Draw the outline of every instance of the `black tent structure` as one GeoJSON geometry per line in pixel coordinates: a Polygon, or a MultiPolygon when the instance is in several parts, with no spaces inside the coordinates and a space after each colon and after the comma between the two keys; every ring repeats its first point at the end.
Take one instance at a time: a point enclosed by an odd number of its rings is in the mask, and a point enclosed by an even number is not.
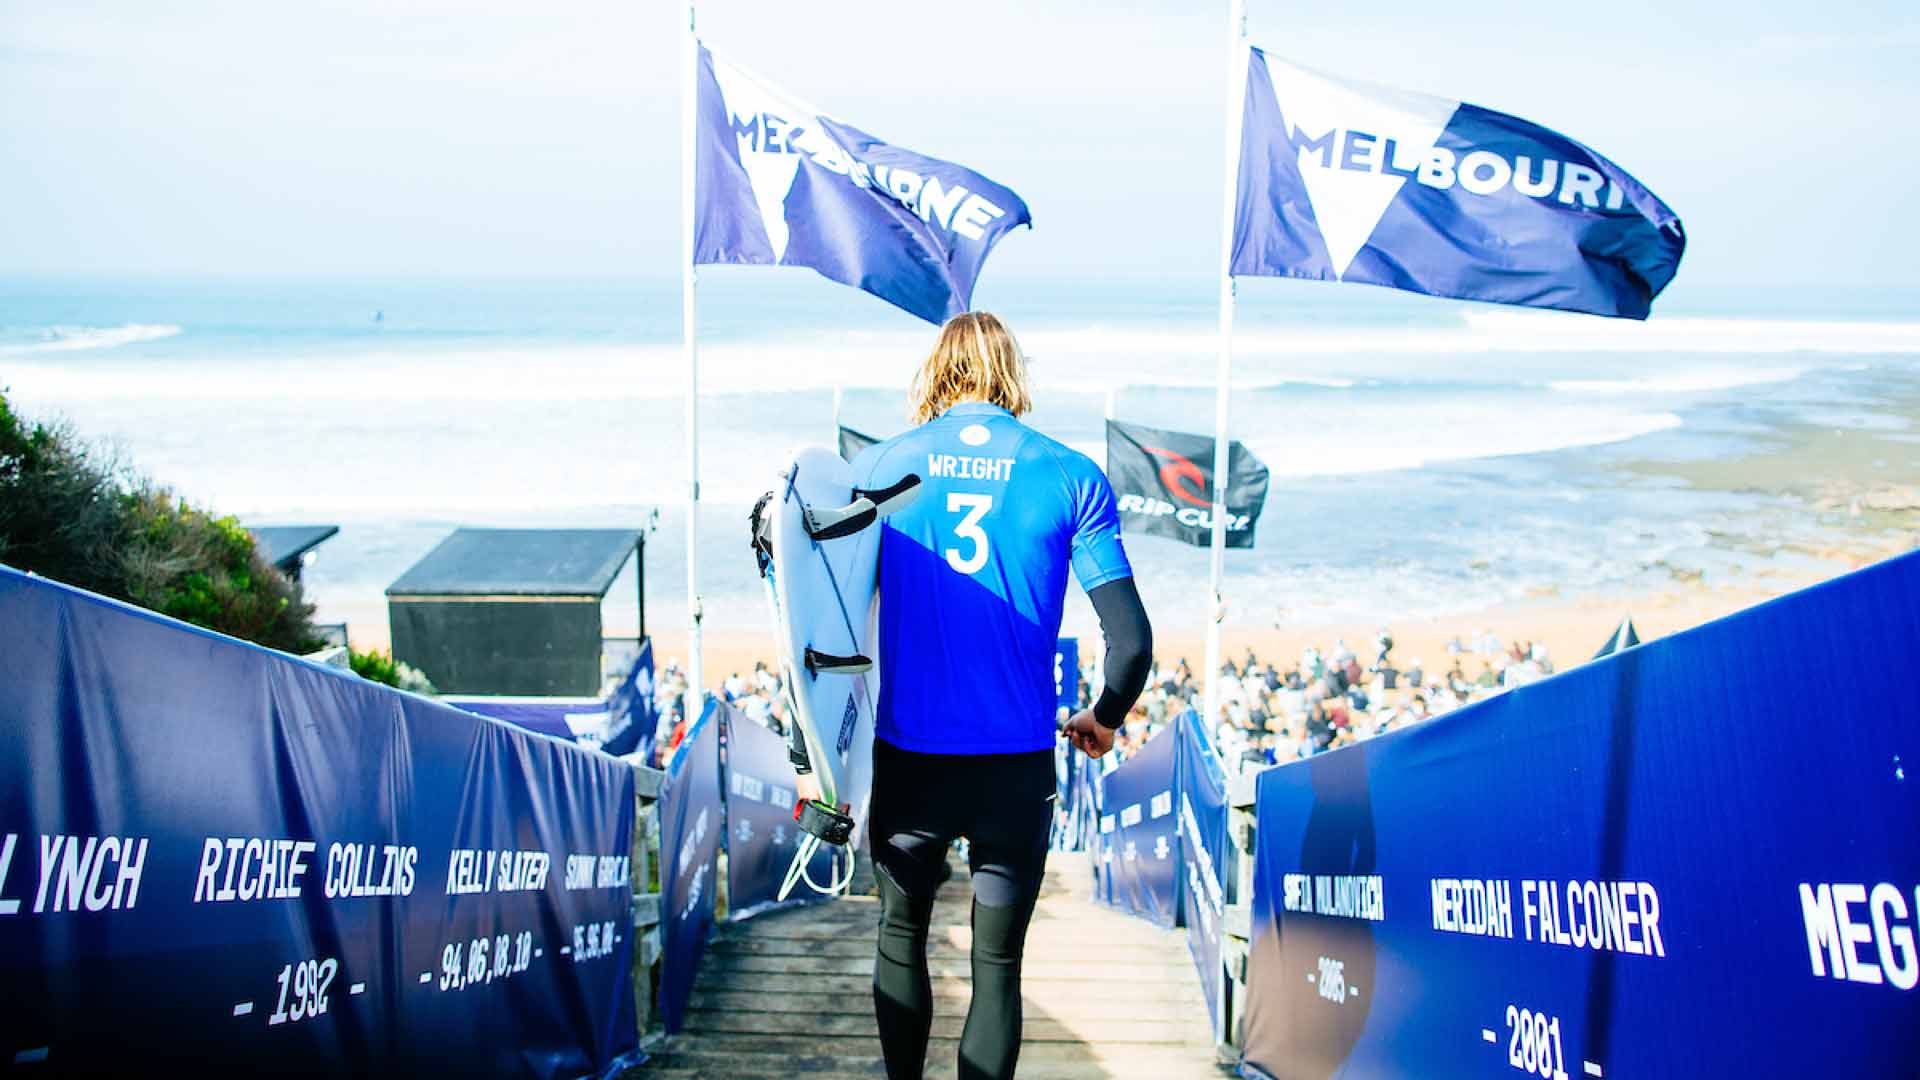
{"type": "Polygon", "coordinates": [[[488,529],[460,528],[410,568],[386,589],[394,658],[420,669],[442,693],[545,696],[592,696],[601,691],[603,638],[602,603],[629,559],[636,561],[636,605],[642,638],[645,634],[643,534],[635,529],[488,529]]]}
{"type": "Polygon", "coordinates": [[[263,559],[293,580],[298,581],[305,557],[322,543],[336,535],[340,531],[337,525],[295,525],[291,526],[265,526],[248,528],[263,559]]]}
{"type": "Polygon", "coordinates": [[[1632,621],[1631,616],[1626,615],[1614,632],[1593,658],[1597,660],[1640,644],[1641,639],[1632,621]]]}

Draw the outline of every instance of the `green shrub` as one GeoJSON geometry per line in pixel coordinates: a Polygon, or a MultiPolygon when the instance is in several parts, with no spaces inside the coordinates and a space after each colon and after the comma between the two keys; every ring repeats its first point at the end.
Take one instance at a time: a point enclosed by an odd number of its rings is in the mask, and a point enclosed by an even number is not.
{"type": "Polygon", "coordinates": [[[233,517],[219,517],[185,503],[108,455],[88,446],[65,425],[30,424],[16,415],[0,392],[0,562],[269,647],[299,653],[322,647],[300,587],[267,563],[257,550],[252,537],[233,517]]]}
{"type": "Polygon", "coordinates": [[[358,675],[367,680],[418,693],[431,694],[435,692],[433,686],[423,673],[410,665],[394,660],[390,653],[373,650],[364,652],[349,649],[350,668],[358,675]]]}
{"type": "Polygon", "coordinates": [[[169,490],[143,486],[122,496],[130,529],[120,557],[128,598],[144,607],[250,641],[295,653],[310,652],[323,646],[312,624],[313,608],[303,600],[299,586],[265,562],[251,536],[233,517],[217,517],[182,503],[169,490]]]}
{"type": "Polygon", "coordinates": [[[126,600],[118,556],[124,538],[125,512],[121,497],[126,487],[127,471],[117,461],[86,446],[64,425],[27,424],[13,412],[4,394],[0,392],[0,562],[92,591],[126,600]]]}
{"type": "Polygon", "coordinates": [[[349,649],[349,661],[352,671],[364,679],[395,687],[399,687],[399,677],[396,663],[389,653],[373,650],[363,652],[349,649]]]}

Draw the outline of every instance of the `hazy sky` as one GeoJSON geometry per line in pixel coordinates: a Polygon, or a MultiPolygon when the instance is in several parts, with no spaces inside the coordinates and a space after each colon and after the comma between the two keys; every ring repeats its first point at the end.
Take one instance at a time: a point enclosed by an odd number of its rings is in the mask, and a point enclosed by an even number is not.
{"type": "MultiPolygon", "coordinates": [[[[517,2],[0,0],[0,273],[667,276],[677,273],[679,4],[671,0],[517,2]]],[[[1919,144],[1911,130],[1920,101],[1920,11],[1908,0],[1759,5],[1738,0],[1667,0],[1306,3],[1250,0],[1251,41],[1316,67],[1508,110],[1582,140],[1626,167],[1679,212],[1691,236],[1682,283],[1920,287],[1919,144]]],[[[703,38],[798,96],[884,139],[975,167],[1022,193],[1037,227],[1008,237],[986,272],[1007,277],[1207,275],[1218,251],[1225,3],[1020,0],[901,4],[708,1],[699,12],[703,38]]]]}

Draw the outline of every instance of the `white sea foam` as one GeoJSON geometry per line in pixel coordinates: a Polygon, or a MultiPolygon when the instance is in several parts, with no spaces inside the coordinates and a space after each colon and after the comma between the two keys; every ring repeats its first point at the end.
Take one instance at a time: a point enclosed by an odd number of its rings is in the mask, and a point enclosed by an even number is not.
{"type": "Polygon", "coordinates": [[[126,324],[114,327],[53,327],[42,331],[39,340],[21,343],[0,344],[0,355],[22,355],[102,349],[172,337],[183,332],[180,326],[168,324],[126,324]]]}
{"type": "MultiPolygon", "coordinates": [[[[678,343],[484,346],[452,340],[303,354],[269,342],[187,363],[33,356],[9,359],[3,371],[17,401],[29,410],[65,414],[90,431],[124,440],[143,468],[220,505],[245,510],[447,513],[497,504],[506,492],[524,510],[684,501],[685,463],[679,404],[688,384],[678,343]],[[330,465],[288,473],[289,440],[330,465]],[[369,469],[389,477],[377,491],[362,482],[369,469]]],[[[1280,391],[1236,398],[1233,430],[1281,476],[1352,475],[1617,442],[1678,426],[1686,395],[1785,380],[1835,363],[1711,357],[1725,341],[1813,342],[1920,346],[1920,325],[1688,320],[1635,324],[1589,319],[1576,323],[1475,313],[1460,327],[1253,331],[1236,340],[1235,391],[1280,391]],[[1456,358],[1474,348],[1498,351],[1548,339],[1592,348],[1585,326],[1614,343],[1611,356],[1549,347],[1544,355],[1456,358]],[[1674,351],[1630,355],[1655,338],[1674,351]]],[[[849,423],[883,436],[899,429],[905,389],[932,335],[918,331],[801,332],[780,341],[727,339],[701,344],[702,486],[714,501],[750,501],[766,484],[767,465],[798,444],[831,438],[827,391],[849,389],[849,423]]],[[[1215,337],[1200,325],[1131,327],[1099,324],[1024,333],[1041,409],[1035,421],[1100,461],[1098,394],[1122,387],[1121,416],[1167,427],[1209,430],[1215,337]]],[[[120,341],[165,329],[119,327],[120,341]]]]}
{"type": "MultiPolygon", "coordinates": [[[[263,352],[209,361],[192,369],[200,376],[219,369],[223,378],[182,378],[183,369],[172,365],[110,370],[46,362],[15,363],[7,373],[21,391],[66,400],[137,397],[148,400],[238,401],[295,396],[312,401],[359,402],[553,402],[680,399],[689,385],[679,345],[646,344],[629,346],[571,346],[480,348],[453,346],[426,351],[371,350],[356,355],[316,358],[263,352]]],[[[746,343],[703,345],[700,351],[700,391],[703,397],[848,388],[905,390],[917,358],[882,351],[856,352],[821,341],[775,346],[746,343]]]]}
{"type": "MultiPolygon", "coordinates": [[[[1540,453],[1621,442],[1683,425],[1682,417],[1670,412],[1645,412],[1539,407],[1489,423],[1484,417],[1475,423],[1448,414],[1466,409],[1427,410],[1424,419],[1410,411],[1382,410],[1353,424],[1300,426],[1282,435],[1247,434],[1240,439],[1277,475],[1292,477],[1340,476],[1416,469],[1439,464],[1540,453]]],[[[1096,460],[1104,460],[1104,445],[1087,443],[1073,446],[1096,460]]]]}
{"type": "Polygon", "coordinates": [[[1646,321],[1601,319],[1575,314],[1543,311],[1471,310],[1464,315],[1470,336],[1490,348],[1526,351],[1816,353],[1920,353],[1920,322],[1869,322],[1656,316],[1646,321]]]}
{"type": "MultiPolygon", "coordinates": [[[[1233,344],[1236,358],[1311,356],[1390,356],[1508,352],[1543,353],[1589,352],[1604,353],[1692,352],[1697,353],[1920,353],[1920,322],[1855,322],[1658,316],[1643,322],[1546,311],[1469,311],[1460,325],[1420,327],[1249,327],[1236,331],[1233,344]]],[[[1145,351],[1159,355],[1213,355],[1219,346],[1216,331],[1199,325],[1146,329],[1099,324],[1073,328],[1044,328],[1020,335],[1026,351],[1043,359],[1059,352],[1086,354],[1145,351]]]]}
{"type": "MultiPolygon", "coordinates": [[[[1098,375],[1070,378],[1057,378],[1042,370],[1032,377],[1039,389],[1086,393],[1105,392],[1111,390],[1150,390],[1155,389],[1212,390],[1216,384],[1211,375],[1194,375],[1175,373],[1142,373],[1132,378],[1103,378],[1098,375]]],[[[1311,387],[1325,389],[1351,389],[1358,384],[1353,378],[1308,375],[1275,377],[1266,377],[1256,373],[1237,372],[1232,385],[1235,392],[1252,392],[1283,389],[1289,387],[1311,387]]]]}
{"type": "Polygon", "coordinates": [[[1551,390],[1569,393],[1594,394],[1675,394],[1704,393],[1750,386],[1791,381],[1805,373],[1803,368],[1772,368],[1768,369],[1710,369],[1676,372],[1621,379],[1552,380],[1547,384],[1551,390]]]}

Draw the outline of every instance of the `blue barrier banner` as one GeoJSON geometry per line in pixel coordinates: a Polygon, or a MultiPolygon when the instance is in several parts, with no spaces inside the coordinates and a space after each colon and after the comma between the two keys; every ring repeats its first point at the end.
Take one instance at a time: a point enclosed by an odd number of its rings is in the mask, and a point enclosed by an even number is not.
{"type": "Polygon", "coordinates": [[[651,762],[659,717],[655,696],[655,671],[652,643],[650,637],[642,642],[639,653],[626,675],[608,698],[607,707],[608,716],[602,749],[611,754],[622,756],[638,753],[645,761],[651,762]]]}
{"type": "MultiPolygon", "coordinates": [[[[776,899],[780,885],[793,860],[801,835],[794,821],[797,778],[789,759],[787,740],[749,720],[737,709],[725,708],[728,736],[724,764],[726,785],[729,921],[744,919],[782,905],[776,899]]],[[[808,874],[823,887],[829,885],[837,868],[844,875],[846,856],[828,848],[824,846],[809,863],[808,874]]],[[[829,899],[803,882],[797,883],[785,905],[829,899]]]]}
{"type": "Polygon", "coordinates": [[[634,774],[612,759],[5,568],[0,571],[0,1058],[67,1076],[194,1069],[196,1073],[284,1075],[463,1074],[570,1077],[613,1072],[637,1046],[632,1006],[629,857],[634,821],[634,774]]]}
{"type": "Polygon", "coordinates": [[[1180,715],[1175,725],[1179,740],[1177,756],[1180,847],[1184,876],[1181,908],[1190,950],[1205,993],[1216,1034],[1220,1029],[1219,1005],[1222,980],[1221,939],[1225,904],[1221,870],[1234,865],[1237,857],[1227,845],[1227,780],[1218,757],[1196,712],[1190,709],[1180,715]]]}
{"type": "Polygon", "coordinates": [[[1070,713],[1077,708],[1079,697],[1078,690],[1081,672],[1078,643],[1077,638],[1061,637],[1057,643],[1054,671],[1057,705],[1068,709],[1070,713]]]}
{"type": "Polygon", "coordinates": [[[659,981],[659,1010],[668,1032],[677,1032],[682,1025],[685,1008],[714,923],[719,854],[724,838],[724,813],[720,762],[721,710],[726,707],[709,696],[697,722],[676,749],[667,767],[658,802],[661,831],[662,966],[659,981]]]}
{"type": "Polygon", "coordinates": [[[1063,740],[1054,747],[1054,759],[1056,778],[1056,794],[1054,818],[1050,835],[1050,849],[1057,851],[1080,851],[1079,812],[1081,789],[1078,775],[1085,758],[1063,740]]]}
{"type": "Polygon", "coordinates": [[[606,720],[606,704],[598,699],[584,698],[472,697],[446,697],[439,700],[444,703],[471,713],[508,723],[524,730],[570,742],[578,741],[574,729],[576,723],[598,728],[606,720]]]}
{"type": "Polygon", "coordinates": [[[1637,646],[1422,725],[1260,774],[1249,1008],[1245,1017],[1246,1066],[1273,1077],[1510,1075],[1508,1068],[1545,1077],[1919,1076],[1920,786],[1907,772],[1920,757],[1920,555],[1908,555],[1668,638],[1637,646]],[[1840,700],[1808,697],[1840,685],[1840,700]]]}
{"type": "Polygon", "coordinates": [[[1179,918],[1180,858],[1174,790],[1177,738],[1170,732],[1164,732],[1150,739],[1102,782],[1099,825],[1102,839],[1102,859],[1107,873],[1105,902],[1164,927],[1173,927],[1179,918]]]}
{"type": "Polygon", "coordinates": [[[1099,761],[1083,761],[1080,773],[1083,795],[1079,801],[1086,809],[1081,816],[1084,832],[1084,849],[1090,853],[1094,881],[1093,900],[1110,905],[1114,902],[1113,875],[1118,825],[1117,814],[1108,813],[1105,808],[1105,783],[1108,772],[1103,759],[1099,761]]]}

